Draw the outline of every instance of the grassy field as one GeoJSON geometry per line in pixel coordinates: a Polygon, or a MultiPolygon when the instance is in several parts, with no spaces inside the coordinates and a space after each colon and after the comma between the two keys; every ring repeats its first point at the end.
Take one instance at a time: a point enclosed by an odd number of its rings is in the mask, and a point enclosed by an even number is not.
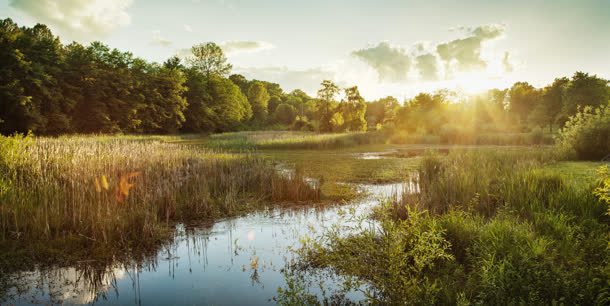
{"type": "Polygon", "coordinates": [[[276,149],[280,150],[293,149],[334,149],[351,147],[368,144],[381,143],[385,143],[385,137],[379,133],[371,132],[347,133],[322,134],[310,132],[276,131],[264,131],[258,132],[238,132],[215,134],[208,137],[197,137],[181,140],[182,143],[201,145],[209,148],[239,151],[258,149],[276,149]]]}

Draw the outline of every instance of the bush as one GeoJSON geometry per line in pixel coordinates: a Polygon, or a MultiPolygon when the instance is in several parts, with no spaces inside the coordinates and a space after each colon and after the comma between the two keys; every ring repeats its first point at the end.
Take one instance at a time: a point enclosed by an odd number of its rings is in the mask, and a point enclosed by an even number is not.
{"type": "Polygon", "coordinates": [[[556,139],[557,144],[562,152],[568,157],[573,157],[582,160],[599,160],[610,154],[610,106],[607,105],[594,109],[588,106],[579,110],[574,116],[570,117],[556,139]]]}

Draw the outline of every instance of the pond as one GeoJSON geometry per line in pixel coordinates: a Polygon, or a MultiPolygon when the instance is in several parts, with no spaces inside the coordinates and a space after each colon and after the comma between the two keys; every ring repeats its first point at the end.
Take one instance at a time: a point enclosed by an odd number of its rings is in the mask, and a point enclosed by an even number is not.
{"type": "MultiPolygon", "coordinates": [[[[169,305],[211,304],[218,305],[262,305],[275,304],[273,299],[277,294],[277,288],[285,285],[282,269],[295,255],[291,250],[299,247],[301,237],[319,235],[324,228],[350,221],[340,216],[348,209],[358,215],[369,214],[372,206],[377,205],[382,197],[399,197],[406,188],[403,183],[376,185],[356,185],[368,195],[349,204],[314,207],[275,208],[217,222],[210,227],[193,227],[177,226],[174,241],[145,262],[128,265],[122,264],[101,271],[79,268],[66,268],[49,271],[38,271],[23,273],[19,276],[22,284],[18,291],[15,287],[9,291],[9,304],[22,305],[35,303],[50,304],[48,303],[114,305],[118,304],[169,305]]],[[[354,292],[347,296],[352,300],[360,300],[358,293],[354,292]]],[[[333,287],[333,279],[325,282],[326,286],[333,287]]]]}

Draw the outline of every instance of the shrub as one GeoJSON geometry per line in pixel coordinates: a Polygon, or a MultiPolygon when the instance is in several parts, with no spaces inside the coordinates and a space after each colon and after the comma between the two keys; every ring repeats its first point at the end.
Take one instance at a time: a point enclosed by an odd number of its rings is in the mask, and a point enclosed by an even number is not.
{"type": "Polygon", "coordinates": [[[608,105],[594,109],[588,106],[581,109],[567,121],[564,128],[560,130],[556,140],[561,151],[569,157],[574,157],[581,160],[599,160],[610,154],[610,106],[608,105]]]}

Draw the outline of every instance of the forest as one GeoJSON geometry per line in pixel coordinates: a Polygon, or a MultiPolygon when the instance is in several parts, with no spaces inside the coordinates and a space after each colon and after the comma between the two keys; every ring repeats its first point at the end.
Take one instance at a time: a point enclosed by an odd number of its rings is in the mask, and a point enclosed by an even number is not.
{"type": "Polygon", "coordinates": [[[39,24],[31,28],[19,26],[10,19],[0,21],[0,104],[0,132],[5,135],[31,132],[37,135],[56,135],[70,133],[133,133],[144,134],[209,133],[245,130],[288,130],[326,132],[388,130],[395,134],[437,135],[445,142],[460,141],[477,134],[541,132],[543,128],[551,134],[577,112],[579,106],[596,108],[607,104],[610,99],[608,80],[582,72],[576,72],[570,77],[558,77],[550,84],[539,89],[526,82],[517,82],[509,88],[493,89],[478,95],[468,96],[447,90],[419,94],[402,102],[390,96],[373,101],[365,101],[356,86],[341,88],[330,80],[323,80],[317,94],[313,97],[298,89],[286,93],[279,84],[258,80],[249,80],[238,74],[231,74],[232,67],[218,45],[211,42],[192,46],[192,55],[186,58],[172,57],[161,63],[148,62],[128,52],[114,49],[97,41],[85,46],[75,42],[65,45],[45,25],[39,24]]]}

